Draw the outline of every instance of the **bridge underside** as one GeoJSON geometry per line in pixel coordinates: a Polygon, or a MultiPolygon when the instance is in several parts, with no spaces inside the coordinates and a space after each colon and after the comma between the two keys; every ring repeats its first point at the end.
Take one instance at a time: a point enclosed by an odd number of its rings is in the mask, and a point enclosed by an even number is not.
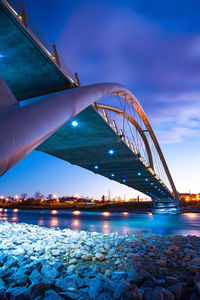
{"type": "Polygon", "coordinates": [[[0,73],[8,86],[14,94],[18,101],[66,89],[70,87],[71,83],[67,78],[47,54],[40,46],[30,35],[24,27],[19,22],[11,12],[0,2],[0,26],[1,30],[0,35],[0,73]]]}
{"type": "Polygon", "coordinates": [[[171,195],[155,177],[150,172],[140,160],[139,161],[133,152],[123,141],[119,143],[117,135],[96,111],[93,107],[90,106],[79,114],[74,119],[79,124],[76,127],[72,126],[72,121],[68,122],[36,149],[44,152],[62,159],[71,163],[92,171],[99,174],[147,194],[154,198],[163,199],[172,198],[171,195]],[[109,154],[109,150],[113,150],[114,154],[109,154]],[[96,170],[94,166],[98,167],[96,170]]]}

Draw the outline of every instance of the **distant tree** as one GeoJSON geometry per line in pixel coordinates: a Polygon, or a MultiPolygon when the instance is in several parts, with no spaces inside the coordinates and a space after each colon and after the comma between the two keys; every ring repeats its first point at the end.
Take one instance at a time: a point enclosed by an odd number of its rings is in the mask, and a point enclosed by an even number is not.
{"type": "Polygon", "coordinates": [[[52,200],[53,199],[53,195],[51,194],[50,193],[47,197],[47,200],[52,200]]]}
{"type": "Polygon", "coordinates": [[[101,199],[103,203],[105,200],[105,196],[103,195],[101,199]]]}
{"type": "Polygon", "coordinates": [[[34,198],[34,199],[39,200],[42,198],[42,194],[41,193],[37,191],[36,193],[35,191],[34,198]]]}
{"type": "Polygon", "coordinates": [[[27,198],[27,193],[23,192],[20,196],[20,198],[24,200],[25,199],[27,198]]]}

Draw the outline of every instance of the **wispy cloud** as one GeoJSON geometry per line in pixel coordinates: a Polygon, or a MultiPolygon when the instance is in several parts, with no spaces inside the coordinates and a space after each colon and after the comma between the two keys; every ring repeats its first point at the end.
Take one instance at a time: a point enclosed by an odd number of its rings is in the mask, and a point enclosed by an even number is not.
{"type": "MultiPolygon", "coordinates": [[[[180,30],[179,25],[174,18],[174,31],[172,30],[169,19],[165,20],[151,17],[151,7],[145,12],[139,6],[130,8],[123,3],[116,5],[110,2],[84,1],[74,11],[69,18],[60,38],[58,46],[66,56],[74,65],[73,69],[78,71],[83,84],[106,81],[113,81],[125,84],[133,91],[141,103],[152,123],[162,134],[167,134],[172,137],[167,140],[175,143],[186,139],[198,129],[194,128],[199,125],[200,119],[200,33],[191,28],[191,33],[186,30],[180,30]]],[[[187,21],[187,10],[185,6],[182,21],[182,29],[187,21]]]]}

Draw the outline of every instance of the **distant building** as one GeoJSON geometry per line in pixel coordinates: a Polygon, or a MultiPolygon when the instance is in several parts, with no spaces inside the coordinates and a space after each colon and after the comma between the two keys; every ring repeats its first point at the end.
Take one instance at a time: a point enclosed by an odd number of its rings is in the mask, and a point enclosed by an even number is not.
{"type": "Polygon", "coordinates": [[[200,193],[195,194],[185,193],[180,193],[179,196],[181,201],[200,201],[200,193]]]}

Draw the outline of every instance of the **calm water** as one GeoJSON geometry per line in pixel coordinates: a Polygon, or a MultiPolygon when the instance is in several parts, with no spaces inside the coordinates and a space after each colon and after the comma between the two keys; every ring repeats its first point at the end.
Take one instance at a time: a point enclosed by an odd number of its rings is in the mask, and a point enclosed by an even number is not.
{"type": "Polygon", "coordinates": [[[200,236],[200,214],[194,213],[188,213],[180,215],[161,215],[143,214],[121,213],[113,213],[103,212],[105,213],[97,212],[82,212],[76,211],[70,212],[53,210],[49,211],[24,210],[10,209],[0,209],[0,221],[23,222],[31,224],[35,224],[43,226],[52,227],[69,228],[75,230],[81,230],[94,231],[106,233],[113,232],[123,233],[132,232],[142,232],[158,234],[172,234],[195,235],[200,236]]]}

